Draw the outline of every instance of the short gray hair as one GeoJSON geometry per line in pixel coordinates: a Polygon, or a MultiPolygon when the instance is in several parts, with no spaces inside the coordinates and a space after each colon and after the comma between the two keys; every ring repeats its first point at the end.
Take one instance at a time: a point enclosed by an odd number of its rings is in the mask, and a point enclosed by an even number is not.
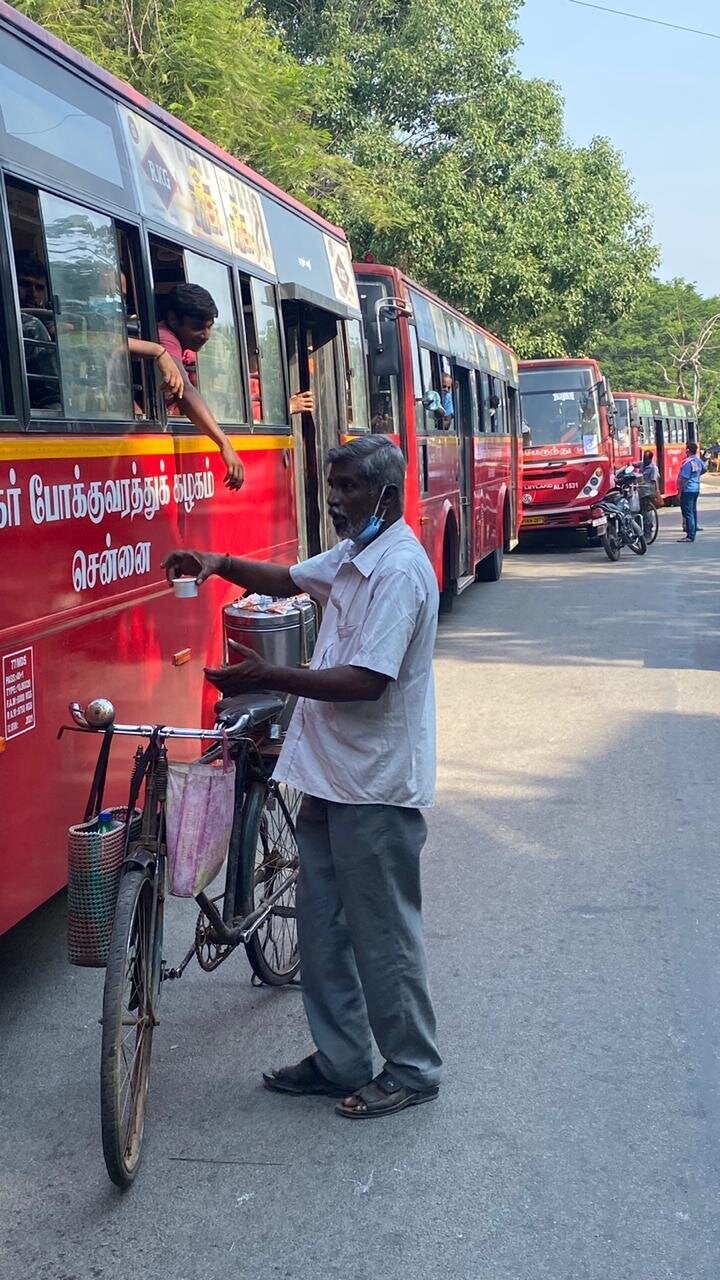
{"type": "Polygon", "coordinates": [[[391,485],[397,487],[401,500],[403,496],[406,467],[404,455],[394,442],[385,435],[365,435],[360,436],[341,446],[331,449],[328,454],[329,464],[350,464],[355,465],[372,491],[380,493],[384,486],[391,485]]]}

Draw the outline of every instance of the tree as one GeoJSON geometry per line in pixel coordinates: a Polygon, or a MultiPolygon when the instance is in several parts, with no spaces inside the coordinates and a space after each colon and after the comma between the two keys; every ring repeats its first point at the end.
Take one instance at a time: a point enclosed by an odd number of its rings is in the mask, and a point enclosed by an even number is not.
{"type": "Polygon", "coordinates": [[[509,340],[523,355],[580,353],[629,306],[639,286],[647,280],[655,255],[644,211],[637,202],[619,158],[607,141],[598,138],[585,148],[572,147],[563,136],[562,102],[552,85],[520,76],[512,57],[519,40],[514,23],[521,0],[381,0],[369,7],[352,0],[263,0],[261,9],[301,63],[325,73],[313,117],[355,166],[377,177],[393,214],[382,226],[340,188],[320,202],[325,212],[347,228],[357,257],[367,252],[398,265],[509,340]]]}
{"type": "Polygon", "coordinates": [[[18,0],[17,8],[84,53],[282,187],[311,203],[328,198],[337,189],[351,188],[382,219],[381,201],[375,199],[372,179],[330,148],[330,137],[313,118],[323,78],[297,62],[258,14],[249,14],[246,6],[225,0],[107,0],[101,5],[95,0],[18,0]]]}
{"type": "Polygon", "coordinates": [[[668,283],[652,280],[627,316],[610,328],[593,350],[607,372],[612,387],[692,399],[696,406],[704,439],[720,437],[720,297],[703,297],[694,285],[682,279],[676,279],[668,283]]]}

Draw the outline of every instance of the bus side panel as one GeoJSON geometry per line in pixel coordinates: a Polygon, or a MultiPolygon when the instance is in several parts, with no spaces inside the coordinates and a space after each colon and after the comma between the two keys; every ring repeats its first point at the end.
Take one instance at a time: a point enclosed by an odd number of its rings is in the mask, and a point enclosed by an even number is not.
{"type": "MultiPolygon", "coordinates": [[[[191,441],[197,452],[172,453],[173,439],[163,437],[167,454],[85,457],[97,441],[75,438],[76,459],[32,459],[0,464],[0,474],[12,469],[20,496],[21,526],[0,532],[8,570],[3,581],[20,584],[2,618],[14,625],[0,633],[0,670],[3,674],[0,721],[5,749],[0,752],[0,790],[6,799],[0,857],[0,932],[4,931],[62,887],[66,879],[66,829],[71,823],[81,821],[100,739],[71,733],[56,741],[58,726],[68,721],[67,702],[106,695],[115,703],[119,722],[167,722],[197,724],[215,698],[204,696],[203,666],[222,662],[222,604],[238,596],[238,589],[213,578],[201,588],[197,598],[179,601],[165,584],[161,561],[172,548],[183,545],[293,563],[297,555],[290,438],[236,438],[246,466],[246,487],[235,495],[222,487],[223,468],[215,451],[206,455],[203,442],[191,441]],[[35,523],[63,500],[57,488],[66,484],[68,468],[81,471],[81,482],[102,486],[92,491],[97,515],[100,492],[113,502],[100,477],[167,475],[173,497],[151,515],[107,513],[95,524],[88,516],[35,523]],[[148,543],[137,565],[142,572],[117,577],[118,555],[94,563],[93,586],[87,585],[91,556],[148,543]],[[18,661],[20,674],[29,673],[30,692],[8,682],[18,661]],[[210,469],[216,486],[213,497],[202,497],[209,485],[200,478],[210,469]],[[28,494],[33,474],[42,480],[31,506],[28,494]],[[14,556],[20,545],[5,535],[22,535],[23,567],[14,556]]],[[[126,799],[133,742],[119,738],[114,744],[106,801],[121,805],[126,799]]],[[[34,442],[37,447],[65,444],[47,440],[34,442]]],[[[116,445],[142,447],[141,439],[116,445]]],[[[129,553],[123,553],[123,570],[129,568],[129,553]]],[[[75,510],[83,509],[78,490],[75,510]]]]}
{"type": "Polygon", "coordinates": [[[665,444],[663,454],[662,495],[665,501],[676,499],[678,495],[678,475],[686,456],[686,444],[665,444]]]}
{"type": "Polygon", "coordinates": [[[421,501],[420,530],[419,536],[433,565],[441,589],[449,585],[444,579],[444,548],[445,532],[450,519],[453,526],[454,552],[450,575],[453,580],[457,575],[457,531],[460,527],[459,510],[459,440],[453,432],[446,435],[431,435],[423,438],[420,447],[426,449],[427,463],[427,492],[421,501]]]}
{"type": "Polygon", "coordinates": [[[474,557],[476,565],[504,543],[504,513],[505,497],[513,483],[510,436],[485,434],[474,437],[475,482],[474,493],[474,557]]]}

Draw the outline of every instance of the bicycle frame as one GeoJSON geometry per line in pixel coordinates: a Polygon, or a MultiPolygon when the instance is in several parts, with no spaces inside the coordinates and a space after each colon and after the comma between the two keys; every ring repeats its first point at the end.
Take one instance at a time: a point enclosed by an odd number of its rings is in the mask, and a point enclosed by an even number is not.
{"type": "MultiPolygon", "coordinates": [[[[236,763],[234,817],[228,852],[222,914],[204,892],[196,895],[195,900],[210,922],[214,943],[230,947],[248,943],[272,912],[274,905],[297,878],[297,870],[293,871],[267,899],[248,916],[238,919],[240,903],[246,900],[248,887],[242,879],[240,863],[240,852],[243,833],[245,792],[251,771],[267,785],[272,785],[258,765],[260,754],[257,742],[247,732],[250,722],[249,714],[240,714],[232,725],[205,730],[166,725],[118,724],[96,727],[89,723],[79,703],[71,703],[69,709],[75,723],[60,730],[59,737],[65,730],[93,734],[112,731],[114,735],[146,738],[157,748],[148,757],[136,789],[145,781],[146,791],[141,834],[126,850],[124,864],[154,869],[153,937],[159,904],[165,901],[166,859],[164,836],[166,777],[158,784],[158,765],[167,760],[165,741],[172,738],[216,743],[207,754],[214,754],[224,739],[228,740],[236,763]],[[252,753],[258,760],[250,759],[252,753]]],[[[180,977],[195,952],[194,946],[187,953],[178,967],[169,970],[162,976],[170,978],[180,977]]],[[[134,763],[137,770],[144,754],[139,746],[134,763]]],[[[157,976],[153,960],[153,977],[157,976]]]]}

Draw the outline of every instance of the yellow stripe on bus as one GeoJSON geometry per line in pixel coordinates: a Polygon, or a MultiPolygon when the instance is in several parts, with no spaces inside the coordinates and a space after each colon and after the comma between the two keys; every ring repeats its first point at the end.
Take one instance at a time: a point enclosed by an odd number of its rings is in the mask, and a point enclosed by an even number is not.
{"type": "MultiPolygon", "coordinates": [[[[0,461],[8,462],[38,459],[82,458],[124,456],[166,456],[176,453],[187,454],[216,452],[217,447],[206,437],[174,437],[170,435],[115,437],[98,437],[70,436],[47,438],[33,435],[7,436],[0,435],[0,461]]],[[[294,442],[291,435],[231,435],[229,439],[238,453],[256,451],[292,449],[294,442]]]]}

